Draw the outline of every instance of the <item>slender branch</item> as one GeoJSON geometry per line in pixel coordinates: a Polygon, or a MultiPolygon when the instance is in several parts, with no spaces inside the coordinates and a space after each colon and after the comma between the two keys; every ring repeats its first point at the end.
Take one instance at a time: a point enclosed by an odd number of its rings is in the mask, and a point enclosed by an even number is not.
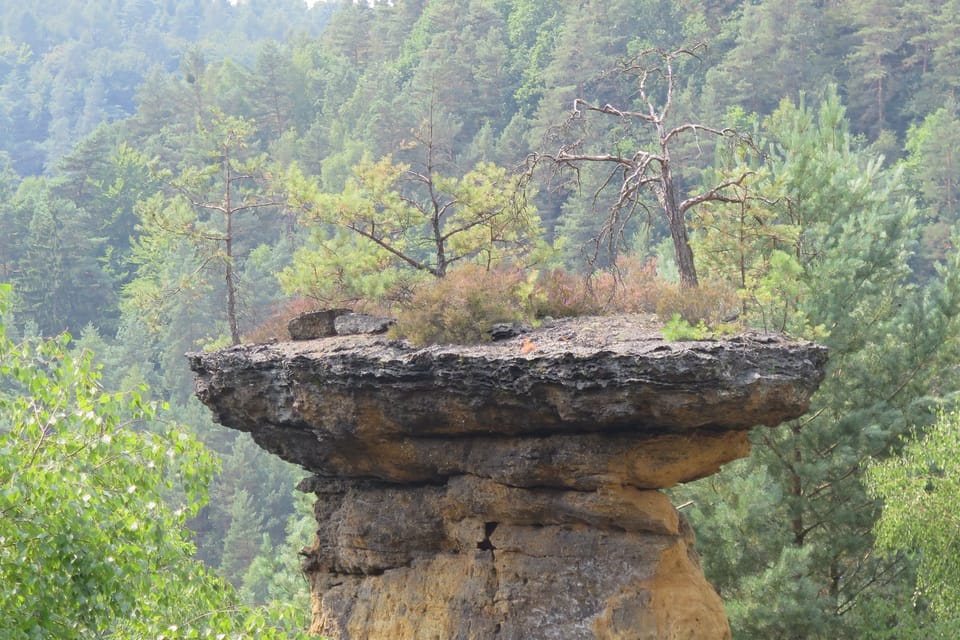
{"type": "Polygon", "coordinates": [[[503,211],[485,213],[484,215],[471,221],[449,230],[442,234],[441,239],[444,241],[455,235],[469,230],[475,227],[486,223],[493,219],[503,211]]]}
{"type": "Polygon", "coordinates": [[[635,163],[632,159],[625,158],[621,155],[605,154],[598,154],[594,155],[584,154],[571,154],[562,149],[554,156],[544,156],[559,162],[613,162],[633,167],[635,163]]]}
{"type": "Polygon", "coordinates": [[[574,98],[573,111],[560,131],[570,130],[590,112],[613,116],[625,122],[635,121],[653,129],[652,136],[656,154],[639,148],[630,157],[620,153],[586,153],[584,138],[562,146],[556,153],[534,156],[534,162],[546,159],[553,161],[558,175],[566,168],[574,169],[579,186],[581,164],[587,163],[610,163],[616,165],[593,194],[596,203],[600,193],[613,184],[616,177],[621,179],[619,192],[609,214],[611,219],[603,231],[614,229],[623,222],[621,212],[633,210],[641,200],[640,195],[643,190],[651,191],[661,206],[669,227],[682,284],[691,288],[698,285],[694,256],[689,241],[684,214],[693,206],[710,201],[733,203],[745,201],[746,195],[729,195],[723,191],[735,186],[742,186],[748,174],[722,182],[702,193],[688,197],[681,202],[671,158],[670,146],[679,136],[708,134],[720,138],[734,137],[746,142],[735,130],[688,122],[668,129],[667,122],[671,116],[675,92],[675,63],[682,55],[698,58],[705,45],[697,43],[691,47],[670,51],[654,48],[643,51],[618,66],[618,72],[636,77],[639,86],[634,97],[646,110],[626,109],[610,104],[594,104],[581,97],[574,98]]]}
{"type": "Polygon", "coordinates": [[[796,473],[794,466],[786,457],[768,435],[763,435],[763,443],[771,450],[778,459],[790,473],[795,475],[796,473]]]}
{"type": "Polygon", "coordinates": [[[616,108],[609,104],[599,107],[591,104],[580,98],[576,98],[574,102],[574,109],[575,113],[580,113],[580,107],[588,111],[592,111],[624,118],[631,118],[640,119],[649,122],[656,122],[656,118],[649,114],[636,111],[624,111],[616,108]]]}
{"type": "Polygon", "coordinates": [[[418,261],[392,246],[392,245],[379,237],[354,224],[351,224],[346,227],[368,239],[389,252],[416,269],[429,272],[436,277],[438,274],[436,269],[418,261]]]}
{"type": "Polygon", "coordinates": [[[727,180],[722,182],[706,192],[692,197],[685,200],[679,205],[679,209],[682,213],[694,206],[709,201],[715,201],[732,203],[744,201],[742,196],[727,196],[720,192],[733,186],[741,186],[744,180],[754,172],[749,171],[742,174],[739,178],[727,180]]]}
{"type": "Polygon", "coordinates": [[[725,137],[731,135],[736,135],[736,131],[730,128],[718,129],[694,123],[685,123],[670,130],[663,138],[662,144],[668,144],[673,138],[682,133],[690,131],[695,133],[702,132],[711,134],[720,137],[725,137]]]}
{"type": "Polygon", "coordinates": [[[261,201],[242,204],[228,208],[221,204],[214,203],[203,201],[191,201],[191,205],[197,208],[217,211],[225,215],[247,211],[284,205],[283,201],[274,201],[261,201]]]}

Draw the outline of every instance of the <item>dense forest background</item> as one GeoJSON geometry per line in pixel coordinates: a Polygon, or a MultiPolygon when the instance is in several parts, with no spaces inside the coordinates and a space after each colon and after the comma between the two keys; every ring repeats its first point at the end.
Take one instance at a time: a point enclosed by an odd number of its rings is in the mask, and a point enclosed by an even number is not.
{"type": "Polygon", "coordinates": [[[277,318],[312,305],[348,302],[382,307],[441,266],[414,236],[419,225],[388,194],[423,203],[490,201],[524,187],[523,212],[495,243],[462,256],[493,255],[545,272],[593,276],[611,268],[623,277],[677,279],[669,231],[653,191],[618,208],[619,175],[603,162],[555,163],[558,148],[621,158],[663,142],[646,121],[574,108],[574,100],[642,112],[668,104],[671,126],[694,122],[737,135],[679,135],[670,142],[680,199],[726,183],[725,195],[685,212],[701,281],[736,291],[741,323],[825,342],[832,350],[831,370],[807,417],[755,436],[755,453],[714,478],[676,490],[687,500],[706,574],[725,600],[736,638],[953,638],[960,611],[942,603],[912,548],[874,539],[884,491],[867,483],[866,468],[900,450],[902,436],[937,419],[937,408],[956,390],[959,286],[953,237],[960,208],[959,7],[956,1],[688,0],[409,0],[304,4],[298,0],[84,0],[43,5],[0,0],[0,280],[14,284],[6,331],[16,339],[73,334],[72,350],[93,352],[106,390],[148,391],[222,459],[206,505],[189,520],[199,558],[251,604],[282,600],[308,607],[294,552],[310,538],[309,502],[292,491],[302,472],[262,453],[248,438],[218,427],[194,398],[184,352],[279,335],[277,318]],[[634,61],[654,69],[644,51],[674,65],[641,95],[634,61]]]}

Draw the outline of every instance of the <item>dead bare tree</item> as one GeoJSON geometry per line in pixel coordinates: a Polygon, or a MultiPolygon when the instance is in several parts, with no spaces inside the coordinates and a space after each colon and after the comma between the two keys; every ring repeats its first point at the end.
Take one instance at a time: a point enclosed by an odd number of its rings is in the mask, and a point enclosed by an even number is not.
{"type": "MultiPolygon", "coordinates": [[[[619,190],[602,233],[610,235],[621,231],[638,206],[642,206],[641,195],[652,192],[665,215],[672,240],[682,285],[688,287],[699,286],[693,253],[687,235],[686,214],[692,207],[708,201],[739,202],[743,195],[729,191],[732,187],[741,185],[749,173],[723,181],[704,191],[682,198],[678,193],[671,147],[683,136],[693,136],[697,143],[702,135],[750,144],[748,140],[730,128],[716,128],[690,122],[672,126],[668,123],[674,106],[675,64],[682,57],[697,57],[704,45],[699,45],[670,52],[659,49],[648,49],[621,63],[613,73],[635,76],[638,84],[636,99],[639,110],[616,107],[610,104],[596,105],[581,97],[575,98],[573,111],[563,130],[573,130],[573,123],[582,122],[590,112],[616,117],[630,124],[638,124],[652,133],[652,141],[647,148],[638,148],[628,154],[619,151],[607,153],[590,153],[585,150],[589,141],[583,137],[562,144],[556,152],[537,155],[533,161],[550,160],[558,170],[571,169],[579,176],[579,169],[589,163],[609,164],[614,166],[597,191],[597,195],[612,185],[619,183],[619,190]]],[[[630,140],[628,144],[640,146],[640,140],[630,140]]]]}

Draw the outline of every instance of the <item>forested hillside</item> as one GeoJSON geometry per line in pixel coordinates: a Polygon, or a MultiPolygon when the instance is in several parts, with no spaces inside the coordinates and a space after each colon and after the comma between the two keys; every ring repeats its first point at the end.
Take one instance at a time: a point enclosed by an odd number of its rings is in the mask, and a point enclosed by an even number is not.
{"type": "MultiPolygon", "coordinates": [[[[611,308],[658,311],[679,330],[753,328],[821,341],[831,348],[831,370],[805,418],[757,436],[753,455],[707,481],[681,487],[707,576],[725,599],[735,638],[955,638],[960,619],[956,605],[943,607],[942,588],[959,584],[960,570],[931,574],[915,552],[930,531],[873,541],[883,502],[901,499],[865,471],[880,460],[895,465],[904,434],[932,423],[957,389],[960,281],[954,238],[960,207],[958,86],[960,9],[957,2],[762,0],[756,2],[665,0],[408,0],[304,4],[298,0],[102,0],[43,4],[0,2],[0,279],[14,285],[4,321],[11,347],[70,332],[69,352],[103,364],[94,386],[155,400],[168,409],[138,419],[138,431],[158,431],[165,420],[183,424],[222,459],[205,507],[182,512],[203,563],[250,604],[306,601],[295,553],[310,535],[309,505],[292,494],[299,471],[263,454],[250,440],[214,425],[195,398],[184,352],[282,336],[283,320],[299,309],[335,305],[398,312],[415,299],[414,325],[444,324],[422,308],[468,282],[499,290],[493,314],[537,316],[611,308]]],[[[4,413],[2,435],[16,434],[15,413],[4,413]]],[[[18,474],[1,469],[0,482],[11,487],[18,474]]],[[[2,611],[20,601],[6,593],[2,611]]]]}

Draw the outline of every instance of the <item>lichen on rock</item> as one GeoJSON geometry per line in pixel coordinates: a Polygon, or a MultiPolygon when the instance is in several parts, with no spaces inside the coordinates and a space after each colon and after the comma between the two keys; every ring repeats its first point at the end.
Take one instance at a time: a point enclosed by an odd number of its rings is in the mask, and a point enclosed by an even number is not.
{"type": "Polygon", "coordinates": [[[304,554],[313,596],[313,631],[336,639],[519,638],[729,638],[729,630],[719,598],[703,577],[693,548],[693,532],[659,489],[715,473],[726,462],[749,454],[748,430],[755,425],[774,425],[802,414],[823,375],[827,350],[817,345],[759,333],[712,341],[665,343],[650,316],[619,316],[559,321],[495,343],[470,346],[440,345],[418,348],[382,335],[335,336],[318,340],[237,347],[189,356],[198,394],[223,425],[251,433],[260,446],[313,473],[299,487],[316,495],[317,540],[304,554]]]}

